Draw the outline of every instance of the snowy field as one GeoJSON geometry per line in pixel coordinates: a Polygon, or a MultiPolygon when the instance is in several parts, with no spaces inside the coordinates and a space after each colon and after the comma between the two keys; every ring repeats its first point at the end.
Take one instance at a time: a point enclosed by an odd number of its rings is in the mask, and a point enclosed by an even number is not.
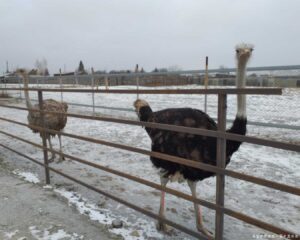
{"type": "MultiPolygon", "coordinates": [[[[80,213],[87,215],[91,220],[110,225],[112,220],[118,218],[125,223],[122,229],[109,229],[115,233],[120,234],[126,239],[194,239],[176,230],[169,236],[158,233],[155,228],[155,221],[98,194],[94,193],[52,173],[51,182],[55,191],[68,200],[70,205],[75,206],[80,213]]],[[[226,177],[225,206],[232,209],[300,234],[300,197],[231,178],[226,177]]],[[[299,187],[300,177],[300,153],[249,144],[243,144],[233,156],[228,169],[299,187]]],[[[65,161],[61,163],[53,163],[52,166],[80,179],[98,188],[112,193],[124,199],[154,212],[158,212],[160,196],[159,191],[136,183],[72,161],[65,161]]],[[[159,183],[159,178],[148,157],[143,155],[69,138],[63,137],[63,146],[64,152],[93,162],[159,183]]],[[[300,89],[285,89],[282,96],[270,96],[252,95],[247,97],[247,108],[248,120],[266,123],[277,123],[300,126],[300,89]]],[[[151,144],[148,136],[142,127],[87,120],[73,118],[69,118],[65,132],[137,147],[149,150],[151,144]]],[[[204,96],[198,95],[139,95],[149,102],[154,111],[170,107],[190,107],[203,109],[204,96]]],[[[194,211],[191,203],[166,193],[166,217],[187,227],[195,229],[194,211]]],[[[225,217],[225,239],[254,239],[257,234],[269,233],[230,217],[225,217]]],[[[248,126],[248,135],[300,144],[300,131],[252,126],[248,126]]],[[[7,150],[1,148],[0,156],[15,169],[19,169],[19,176],[22,172],[36,173],[39,181],[44,182],[44,170],[35,164],[27,161],[7,150]]],[[[95,94],[95,105],[121,108],[130,108],[137,95],[107,94],[95,94]]],[[[0,134],[1,142],[39,160],[43,159],[41,150],[22,142],[17,141],[0,134]]],[[[0,129],[20,136],[29,140],[41,143],[39,135],[33,133],[28,128],[1,121],[0,129]]],[[[208,201],[215,202],[215,176],[198,183],[198,196],[208,201]]],[[[63,100],[71,103],[92,104],[92,93],[64,93],[63,100]]],[[[27,123],[27,112],[11,109],[1,108],[0,116],[27,123]]],[[[135,112],[116,111],[96,108],[97,114],[123,118],[136,119],[135,112]]],[[[204,225],[210,230],[214,232],[214,211],[203,207],[204,225]]],[[[215,118],[217,110],[217,97],[213,95],[208,95],[208,114],[215,118]]],[[[228,118],[233,120],[236,110],[236,96],[228,95],[228,118]]],[[[69,112],[92,115],[92,108],[75,107],[70,107],[69,112]]],[[[172,183],[167,186],[190,194],[186,183],[172,183]]],[[[52,98],[60,101],[60,93],[44,93],[44,99],[52,98]]],[[[24,102],[16,102],[11,105],[24,106],[24,102]]],[[[31,92],[32,99],[36,99],[38,94],[31,92]]],[[[54,146],[58,148],[58,140],[54,139],[54,146]]],[[[132,87],[123,86],[114,88],[123,89],[132,87]]],[[[262,239],[280,239],[275,236],[262,239]]],[[[187,88],[196,88],[199,86],[190,86],[187,88]]],[[[17,91],[14,96],[19,96],[17,91]]]]}

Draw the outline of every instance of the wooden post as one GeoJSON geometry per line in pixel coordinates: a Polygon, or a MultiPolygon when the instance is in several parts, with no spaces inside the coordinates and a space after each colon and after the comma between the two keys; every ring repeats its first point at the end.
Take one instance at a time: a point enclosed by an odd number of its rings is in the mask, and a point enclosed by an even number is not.
{"type": "Polygon", "coordinates": [[[19,95],[20,95],[20,99],[22,99],[22,92],[21,87],[22,89],[21,84],[21,79],[22,78],[18,77],[19,86],[20,90],[19,95]]]}
{"type": "MultiPolygon", "coordinates": [[[[62,91],[62,76],[61,69],[59,69],[60,76],[59,80],[60,84],[60,88],[62,91]]],[[[61,90],[61,103],[63,100],[63,93],[61,90]]]]}
{"type": "MultiPolygon", "coordinates": [[[[94,90],[94,70],[92,66],[91,71],[91,82],[92,90],[94,90]]],[[[95,103],[94,92],[92,92],[92,97],[93,111],[93,115],[95,115],[95,103]]]]}
{"type": "MultiPolygon", "coordinates": [[[[4,87],[6,89],[6,83],[5,74],[3,71],[3,77],[4,75],[3,79],[4,87]]],[[[5,90],[2,90],[2,93],[4,96],[7,95],[7,91],[5,90]]]]}
{"type": "Polygon", "coordinates": [[[106,74],[105,76],[105,80],[104,78],[105,83],[105,87],[107,91],[108,89],[108,78],[106,74]]]}
{"type": "MultiPolygon", "coordinates": [[[[205,79],[204,81],[205,89],[209,88],[208,87],[208,56],[206,56],[205,72],[205,79]]],[[[207,112],[207,94],[205,94],[204,110],[206,114],[207,112]]]]}
{"type": "Polygon", "coordinates": [[[74,75],[75,81],[76,86],[78,86],[78,80],[76,71],[74,71],[74,75]]]}
{"type": "MultiPolygon", "coordinates": [[[[48,151],[45,149],[43,149],[44,160],[45,168],[45,174],[46,184],[50,184],[50,177],[48,165],[48,151]]],[[[42,111],[43,109],[43,96],[42,91],[38,90],[39,109],[42,111]]],[[[47,144],[46,133],[45,131],[42,131],[42,139],[43,147],[46,148],[47,148],[47,144]]],[[[44,112],[40,112],[40,117],[43,128],[45,128],[44,112]]]]}
{"type": "MultiPolygon", "coordinates": [[[[139,90],[139,78],[137,75],[136,79],[136,83],[137,91],[140,91],[139,90]]],[[[138,70],[139,67],[138,64],[136,64],[135,73],[138,73],[139,72],[139,68],[138,70]]],[[[137,99],[139,99],[139,93],[137,92],[137,99]]]]}
{"type": "MultiPolygon", "coordinates": [[[[100,81],[100,77],[97,77],[95,82],[96,88],[97,91],[99,88],[100,81]]],[[[94,75],[94,71],[93,69],[93,73],[94,75]]]]}
{"type": "MultiPolygon", "coordinates": [[[[218,97],[218,130],[222,132],[226,132],[226,123],[227,95],[225,94],[219,94],[218,97]]],[[[216,203],[218,206],[223,207],[224,205],[225,181],[225,177],[224,174],[216,174],[216,203]]],[[[217,167],[225,169],[226,163],[226,140],[223,138],[217,138],[217,167]]],[[[224,220],[224,212],[219,209],[216,210],[215,229],[215,239],[218,240],[222,240],[223,238],[224,220]]]]}

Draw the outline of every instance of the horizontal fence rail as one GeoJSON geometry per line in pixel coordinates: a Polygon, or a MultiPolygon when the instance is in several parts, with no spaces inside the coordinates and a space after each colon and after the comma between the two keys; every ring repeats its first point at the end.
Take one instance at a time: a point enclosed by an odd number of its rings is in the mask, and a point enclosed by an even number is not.
{"type": "MultiPolygon", "coordinates": [[[[215,166],[178,157],[170,155],[157,152],[150,151],[143,149],[106,141],[82,136],[63,132],[61,132],[32,125],[26,124],[16,121],[0,117],[0,121],[1,120],[24,126],[41,131],[45,131],[49,133],[56,134],[60,134],[64,136],[81,140],[121,149],[154,157],[161,158],[161,159],[188,166],[203,170],[209,171],[215,173],[224,174],[234,178],[251,182],[267,187],[274,188],[274,189],[283,191],[300,196],[300,188],[294,187],[288,185],[282,184],[264,179],[232,171],[232,170],[221,169],[215,166]]],[[[1,130],[0,133],[4,133],[1,130]]]]}
{"type": "MultiPolygon", "coordinates": [[[[247,125],[251,125],[255,126],[264,127],[276,128],[283,129],[296,130],[300,130],[300,126],[284,124],[272,123],[264,123],[255,121],[251,121],[247,120],[247,125]]],[[[114,107],[110,107],[98,105],[80,104],[81,103],[68,102],[68,105],[81,107],[85,107],[102,109],[115,111],[134,112],[135,112],[135,110],[131,108],[114,107]]],[[[235,120],[231,119],[227,119],[227,123],[231,123],[235,120]]],[[[38,100],[36,99],[31,99],[31,101],[38,102],[38,100]]],[[[25,98],[19,97],[17,99],[25,100],[25,98]]],[[[211,118],[216,121],[218,119],[213,117],[211,118]]]]}
{"type": "MultiPolygon", "coordinates": [[[[262,186],[271,188],[300,196],[300,188],[256,177],[226,169],[220,165],[216,166],[179,157],[112,142],[54,130],[39,126],[32,125],[6,118],[0,116],[0,120],[37,130],[45,137],[45,133],[59,134],[59,135],[106,146],[154,157],[160,159],[215,173],[220,180],[218,185],[220,192],[216,203],[209,202],[205,200],[194,197],[178,191],[126,173],[116,170],[49,148],[44,140],[42,145],[41,145],[12,134],[1,130],[0,133],[7,136],[32,145],[44,151],[44,164],[32,158],[1,143],[0,146],[38,164],[44,167],[46,173],[50,170],[105,196],[110,198],[150,217],[159,220],[192,236],[202,239],[207,239],[207,237],[201,234],[142,208],[103,190],[94,187],[61,171],[49,166],[47,161],[47,153],[50,152],[58,154],[64,157],[98,169],[145,185],[171,194],[188,201],[196,203],[208,208],[216,211],[217,223],[215,230],[215,235],[217,240],[223,239],[223,234],[224,214],[271,232],[285,236],[287,238],[300,239],[300,236],[292,232],[238,212],[224,207],[224,178],[226,176],[254,183],[262,186]]],[[[224,147],[223,143],[230,140],[243,142],[286,150],[300,152],[300,145],[228,133],[219,129],[216,131],[194,128],[163,124],[144,122],[108,117],[90,116],[78,114],[46,111],[41,111],[42,92],[77,92],[121,94],[217,94],[219,98],[219,106],[222,105],[225,110],[225,112],[219,111],[218,123],[221,119],[223,126],[226,121],[226,95],[231,94],[274,95],[280,95],[283,90],[276,88],[223,89],[185,89],[143,90],[105,90],[83,89],[72,89],[18,88],[0,88],[0,90],[21,90],[38,91],[39,97],[40,109],[29,109],[22,107],[4,105],[0,105],[2,107],[27,111],[33,111],[40,112],[40,117],[47,113],[63,115],[76,118],[148,127],[158,129],[211,137],[217,138],[221,144],[219,150],[221,154],[224,154],[224,147]]],[[[216,161],[222,161],[219,157],[216,161]]]]}
{"type": "Polygon", "coordinates": [[[104,121],[108,122],[121,123],[132,125],[142,126],[164,130],[175,131],[177,132],[188,133],[196,135],[201,135],[211,137],[218,137],[236,141],[245,142],[253,144],[257,144],[269,147],[279,148],[281,149],[299,152],[300,150],[300,145],[271,140],[256,138],[257,137],[244,136],[236,134],[228,133],[221,133],[217,131],[195,128],[191,128],[173,125],[154,123],[145,122],[132,120],[128,120],[115,118],[94,116],[88,116],[79,114],[67,113],[60,113],[49,111],[41,111],[37,109],[30,109],[22,107],[4,105],[0,103],[0,107],[10,108],[29,111],[37,112],[41,112],[54,114],[65,115],[71,117],[79,118],[84,119],[104,121]]]}
{"type": "Polygon", "coordinates": [[[91,93],[107,93],[130,94],[215,94],[238,94],[261,95],[282,95],[282,88],[238,88],[226,89],[222,88],[206,89],[168,89],[158,90],[150,89],[144,90],[146,89],[135,90],[131,89],[127,90],[121,89],[113,89],[107,90],[101,89],[95,90],[97,89],[60,89],[38,88],[0,88],[0,90],[7,90],[5,91],[18,90],[38,91],[47,92],[68,92],[91,93]]]}

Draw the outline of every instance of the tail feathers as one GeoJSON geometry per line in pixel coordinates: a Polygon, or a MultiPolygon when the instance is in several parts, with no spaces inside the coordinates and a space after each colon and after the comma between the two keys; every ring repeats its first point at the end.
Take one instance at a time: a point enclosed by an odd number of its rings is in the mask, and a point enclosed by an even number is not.
{"type": "Polygon", "coordinates": [[[149,105],[146,101],[141,99],[137,99],[134,103],[135,110],[138,116],[141,121],[148,121],[152,114],[152,110],[149,105]]]}

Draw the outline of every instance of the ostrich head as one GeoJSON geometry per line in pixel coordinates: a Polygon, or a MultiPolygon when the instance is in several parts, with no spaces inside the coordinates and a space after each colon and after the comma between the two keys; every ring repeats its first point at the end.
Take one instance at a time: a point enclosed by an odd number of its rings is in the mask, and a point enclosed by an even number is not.
{"type": "Polygon", "coordinates": [[[134,102],[133,106],[134,105],[135,110],[137,113],[138,115],[140,111],[140,110],[142,107],[146,107],[150,105],[144,100],[142,99],[138,99],[134,102]]]}
{"type": "Polygon", "coordinates": [[[247,44],[243,43],[236,46],[236,58],[238,62],[239,63],[245,66],[247,63],[252,54],[253,49],[254,51],[254,46],[251,44],[247,44]]]}
{"type": "Polygon", "coordinates": [[[136,112],[138,116],[141,121],[146,121],[150,116],[152,112],[152,110],[150,106],[147,101],[146,101],[142,99],[138,99],[133,103],[136,112]]]}

